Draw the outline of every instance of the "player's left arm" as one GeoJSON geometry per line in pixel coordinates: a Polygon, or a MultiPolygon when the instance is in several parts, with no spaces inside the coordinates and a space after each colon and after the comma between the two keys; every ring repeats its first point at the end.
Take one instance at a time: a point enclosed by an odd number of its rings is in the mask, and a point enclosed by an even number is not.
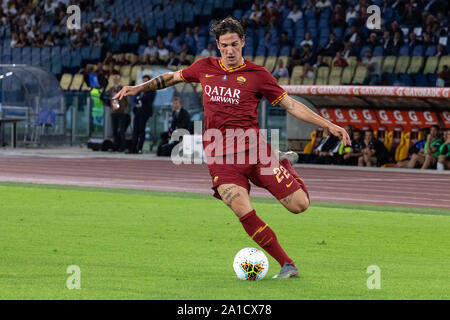
{"type": "Polygon", "coordinates": [[[314,112],[302,103],[286,95],[279,104],[290,114],[296,118],[316,125],[323,128],[328,128],[331,133],[336,136],[344,142],[346,146],[351,146],[351,141],[349,136],[345,129],[341,127],[336,125],[314,112]]]}

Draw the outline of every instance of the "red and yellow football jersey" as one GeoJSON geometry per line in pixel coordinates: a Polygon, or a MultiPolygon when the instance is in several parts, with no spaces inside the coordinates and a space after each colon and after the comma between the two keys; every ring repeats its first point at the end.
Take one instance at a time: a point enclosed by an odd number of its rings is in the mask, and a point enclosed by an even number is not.
{"type": "Polygon", "coordinates": [[[287,94],[285,90],[279,86],[274,77],[265,68],[250,61],[245,60],[242,65],[231,68],[225,67],[222,63],[221,58],[206,57],[197,61],[187,68],[179,71],[180,78],[187,82],[200,82],[202,86],[205,124],[204,129],[219,129],[225,137],[227,129],[252,129],[259,130],[258,117],[258,105],[263,96],[273,105],[279,103],[287,94]]]}

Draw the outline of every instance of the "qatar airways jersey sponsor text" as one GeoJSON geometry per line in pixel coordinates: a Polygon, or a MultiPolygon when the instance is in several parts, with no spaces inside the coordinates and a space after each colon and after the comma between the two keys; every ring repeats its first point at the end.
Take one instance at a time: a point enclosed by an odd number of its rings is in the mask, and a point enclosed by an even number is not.
{"type": "Polygon", "coordinates": [[[238,89],[234,89],[223,86],[215,86],[205,85],[203,89],[204,93],[209,97],[211,102],[216,102],[234,104],[238,105],[239,104],[240,94],[240,90],[238,89]]]}

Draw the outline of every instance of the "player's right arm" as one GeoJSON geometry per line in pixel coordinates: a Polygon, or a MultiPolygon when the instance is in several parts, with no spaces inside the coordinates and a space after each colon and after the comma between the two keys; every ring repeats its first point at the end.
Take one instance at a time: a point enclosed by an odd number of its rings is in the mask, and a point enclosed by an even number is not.
{"type": "Polygon", "coordinates": [[[176,71],[172,72],[165,73],[139,85],[133,86],[125,86],[111,99],[117,99],[121,100],[124,97],[137,94],[141,92],[163,89],[177,84],[184,81],[180,76],[180,71],[176,71]]]}

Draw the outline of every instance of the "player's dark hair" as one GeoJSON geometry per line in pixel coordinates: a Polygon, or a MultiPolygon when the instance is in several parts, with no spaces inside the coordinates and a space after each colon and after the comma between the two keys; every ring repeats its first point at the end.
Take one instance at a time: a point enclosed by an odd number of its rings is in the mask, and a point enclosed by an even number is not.
{"type": "Polygon", "coordinates": [[[217,41],[218,39],[219,41],[219,37],[227,33],[236,33],[241,39],[245,36],[245,32],[244,29],[239,21],[234,18],[230,16],[222,20],[217,20],[211,27],[210,32],[215,35],[217,41]]]}

